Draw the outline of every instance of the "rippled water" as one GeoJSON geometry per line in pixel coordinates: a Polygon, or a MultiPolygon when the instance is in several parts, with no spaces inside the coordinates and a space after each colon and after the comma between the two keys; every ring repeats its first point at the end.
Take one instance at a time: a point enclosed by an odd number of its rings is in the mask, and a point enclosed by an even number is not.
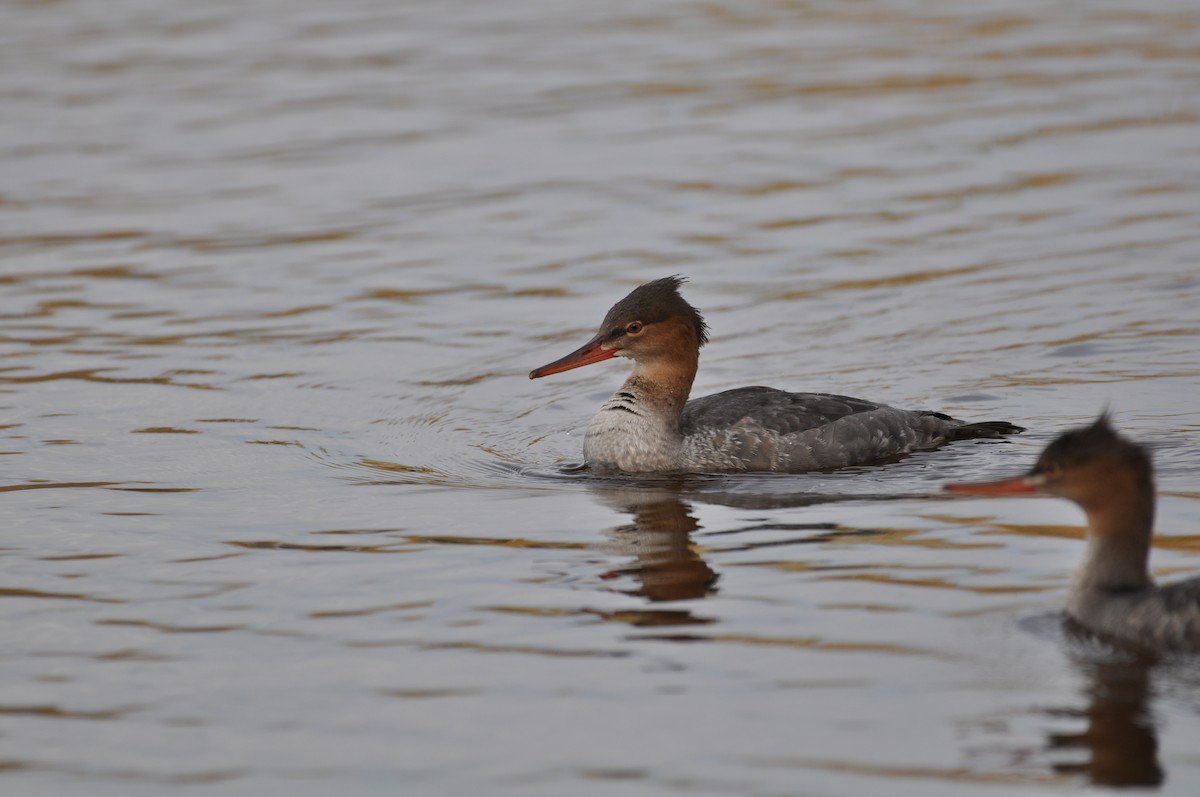
{"type": "Polygon", "coordinates": [[[1156,573],[1200,571],[1200,14],[1193,3],[553,3],[65,2],[0,5],[0,598],[0,790],[7,794],[871,794],[1075,793],[1082,785],[1140,785],[1186,796],[1200,788],[1197,665],[1131,663],[1063,631],[1055,613],[1081,552],[1079,512],[1060,501],[945,500],[940,484],[1022,470],[1052,435],[1110,406],[1121,429],[1155,445],[1160,494],[1156,573]],[[561,466],[578,460],[586,419],[624,376],[616,362],[530,383],[526,372],[582,344],[610,304],[639,282],[679,272],[713,328],[696,394],[752,383],[840,393],[1029,426],[1015,441],[964,443],[887,466],[820,475],[601,481],[561,466]]]}

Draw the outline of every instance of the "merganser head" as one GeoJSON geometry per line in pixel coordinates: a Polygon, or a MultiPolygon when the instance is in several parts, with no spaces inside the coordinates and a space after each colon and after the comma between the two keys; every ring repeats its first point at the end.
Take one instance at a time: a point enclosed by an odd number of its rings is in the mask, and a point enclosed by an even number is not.
{"type": "Polygon", "coordinates": [[[649,282],[638,287],[609,310],[595,336],[581,347],[567,356],[534,370],[529,375],[531,379],[557,373],[620,356],[630,357],[642,363],[665,358],[695,357],[696,351],[707,342],[707,327],[700,313],[683,299],[677,290],[686,279],[677,275],[649,282]]]}
{"type": "Polygon", "coordinates": [[[1044,449],[1033,468],[1027,474],[997,482],[947,484],[945,490],[953,493],[971,495],[998,495],[1049,494],[1069,499],[1090,511],[1114,500],[1114,488],[1124,484],[1153,495],[1153,471],[1150,457],[1145,448],[1119,435],[1111,426],[1106,415],[1101,415],[1092,425],[1070,430],[1059,436],[1044,449]]]}

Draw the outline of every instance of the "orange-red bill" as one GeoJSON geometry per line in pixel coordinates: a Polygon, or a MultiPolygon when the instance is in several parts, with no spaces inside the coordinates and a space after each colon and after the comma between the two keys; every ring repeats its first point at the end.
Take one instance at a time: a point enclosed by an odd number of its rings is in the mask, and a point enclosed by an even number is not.
{"type": "Polygon", "coordinates": [[[983,483],[954,483],[945,485],[943,489],[948,492],[963,495],[977,495],[981,496],[1002,495],[1032,495],[1038,492],[1041,482],[1036,476],[1023,475],[1017,477],[999,481],[983,483]]]}
{"type": "Polygon", "coordinates": [[[605,349],[601,347],[602,338],[597,336],[575,351],[560,359],[536,369],[529,373],[529,378],[533,379],[569,370],[613,358],[617,355],[617,349],[605,349]]]}

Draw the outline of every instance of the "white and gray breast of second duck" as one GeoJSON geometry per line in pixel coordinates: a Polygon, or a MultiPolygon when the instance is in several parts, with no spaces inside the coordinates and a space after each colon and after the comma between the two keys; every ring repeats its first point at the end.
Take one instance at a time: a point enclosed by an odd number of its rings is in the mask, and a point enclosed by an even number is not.
{"type": "Polygon", "coordinates": [[[998,437],[1024,430],[1006,422],[966,423],[937,412],[905,410],[845,396],[819,393],[793,393],[761,386],[742,387],[688,401],[698,366],[699,350],[707,341],[707,327],[700,313],[679,295],[682,277],[672,276],[641,285],[610,309],[595,336],[573,353],[529,373],[534,379],[620,356],[634,360],[634,369],[620,389],[609,398],[587,426],[583,457],[591,467],[628,473],[804,472],[886,461],[916,450],[931,449],[950,441],[978,437],[998,437]]]}

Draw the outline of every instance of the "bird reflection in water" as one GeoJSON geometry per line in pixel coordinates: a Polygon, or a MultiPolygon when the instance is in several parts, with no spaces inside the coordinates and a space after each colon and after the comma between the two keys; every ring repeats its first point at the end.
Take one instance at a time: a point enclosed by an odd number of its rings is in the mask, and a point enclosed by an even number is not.
{"type": "Polygon", "coordinates": [[[1086,653],[1072,654],[1072,664],[1089,680],[1085,692],[1089,703],[1085,711],[1071,710],[1069,714],[1086,719],[1087,725],[1083,732],[1066,734],[1050,733],[1046,744],[1048,752],[1083,749],[1091,754],[1087,762],[1055,764],[1055,772],[1084,775],[1092,785],[1115,787],[1156,786],[1163,782],[1164,774],[1158,759],[1158,743],[1154,717],[1151,709],[1152,677],[1159,663],[1153,656],[1141,652],[1110,649],[1097,653],[1095,637],[1068,619],[1063,627],[1072,643],[1082,648],[1087,645],[1086,653]]]}
{"type": "Polygon", "coordinates": [[[597,490],[596,494],[603,503],[632,516],[634,522],[615,527],[607,532],[615,551],[636,557],[629,566],[608,571],[602,577],[609,580],[631,575],[640,582],[640,587],[627,591],[655,602],[676,601],[701,598],[712,592],[719,577],[693,547],[690,534],[701,527],[691,512],[691,506],[670,490],[630,488],[597,490]]]}
{"type": "MultiPolygon", "coordinates": [[[[621,554],[634,556],[636,560],[628,566],[608,571],[602,577],[608,579],[630,576],[638,579],[641,587],[626,592],[656,602],[675,601],[701,598],[715,591],[719,576],[703,558],[690,536],[702,527],[692,513],[691,501],[745,509],[775,509],[803,507],[844,500],[894,500],[895,496],[856,495],[852,496],[821,493],[770,492],[762,493],[723,492],[719,489],[698,489],[696,484],[682,481],[677,485],[661,479],[653,485],[630,485],[610,482],[591,485],[592,490],[602,504],[632,516],[634,522],[612,528],[607,533],[610,540],[609,549],[621,554]]],[[[810,528],[828,530],[828,524],[819,524],[810,528]]]]}
{"type": "MultiPolygon", "coordinates": [[[[1163,784],[1165,775],[1158,758],[1158,740],[1152,708],[1155,678],[1163,663],[1152,655],[1110,647],[1068,619],[1060,632],[1065,632],[1073,666],[1088,680],[1084,692],[1088,705],[1044,708],[1038,712],[1056,718],[1077,718],[1086,721],[1086,727],[1077,733],[1048,732],[1042,745],[1042,753],[1055,761],[1049,765],[1059,776],[1084,778],[1091,785],[1107,787],[1154,787],[1163,784]],[[1063,760],[1064,755],[1077,758],[1083,752],[1087,760],[1063,760]]],[[[605,487],[593,489],[600,502],[632,517],[632,522],[608,529],[609,550],[635,559],[626,566],[604,572],[602,579],[634,578],[638,586],[622,591],[658,603],[702,598],[715,591],[719,575],[705,561],[691,538],[702,527],[679,490],[659,487],[605,487]]],[[[836,499],[829,496],[753,496],[690,492],[688,498],[729,506],[753,507],[804,506],[836,499]]],[[[688,625],[713,621],[685,611],[649,610],[619,612],[620,620],[639,626],[688,625]]]]}

